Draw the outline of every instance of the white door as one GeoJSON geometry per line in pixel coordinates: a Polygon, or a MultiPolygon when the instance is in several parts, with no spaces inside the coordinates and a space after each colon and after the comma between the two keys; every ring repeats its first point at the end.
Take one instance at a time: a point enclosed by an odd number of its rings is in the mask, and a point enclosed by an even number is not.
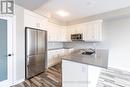
{"type": "Polygon", "coordinates": [[[12,50],[13,52],[12,47],[13,44],[12,43],[12,38],[13,22],[12,18],[6,17],[1,17],[0,15],[0,87],[10,87],[8,86],[12,84],[12,70],[13,72],[12,67],[13,62],[12,59],[13,61],[12,56],[12,50]]]}

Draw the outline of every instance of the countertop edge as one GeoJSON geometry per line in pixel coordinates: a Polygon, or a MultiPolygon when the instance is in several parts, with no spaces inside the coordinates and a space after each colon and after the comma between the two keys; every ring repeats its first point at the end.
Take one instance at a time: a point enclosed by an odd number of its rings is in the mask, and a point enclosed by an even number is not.
{"type": "MultiPolygon", "coordinates": [[[[62,58],[62,60],[65,60],[75,62],[85,64],[94,66],[103,68],[108,69],[108,66],[106,67],[101,66],[92,64],[86,63],[81,62],[72,60],[62,58]]],[[[107,63],[107,65],[108,65],[108,64],[107,63]]]]}

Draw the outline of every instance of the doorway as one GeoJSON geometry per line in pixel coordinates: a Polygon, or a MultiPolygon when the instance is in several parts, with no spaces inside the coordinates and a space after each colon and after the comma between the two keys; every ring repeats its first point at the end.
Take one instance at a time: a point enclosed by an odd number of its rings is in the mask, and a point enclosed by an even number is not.
{"type": "Polygon", "coordinates": [[[14,18],[10,17],[6,17],[0,16],[0,87],[10,87],[8,86],[12,85],[13,79],[13,67],[12,69],[13,65],[13,35],[12,37],[13,33],[12,35],[13,31],[13,21],[12,19],[14,18]]]}

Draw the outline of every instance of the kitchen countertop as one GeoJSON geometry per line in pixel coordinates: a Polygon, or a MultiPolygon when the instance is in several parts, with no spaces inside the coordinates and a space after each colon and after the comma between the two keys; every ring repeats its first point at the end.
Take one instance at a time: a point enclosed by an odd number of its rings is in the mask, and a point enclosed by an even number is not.
{"type": "Polygon", "coordinates": [[[48,51],[56,50],[67,49],[73,49],[71,48],[54,48],[52,49],[48,49],[48,51]]]}
{"type": "Polygon", "coordinates": [[[100,67],[104,68],[108,68],[108,50],[104,49],[96,49],[94,54],[90,55],[85,55],[81,54],[83,49],[80,49],[76,50],[72,53],[69,55],[62,57],[63,60],[67,60],[80,63],[91,65],[100,67]]]}

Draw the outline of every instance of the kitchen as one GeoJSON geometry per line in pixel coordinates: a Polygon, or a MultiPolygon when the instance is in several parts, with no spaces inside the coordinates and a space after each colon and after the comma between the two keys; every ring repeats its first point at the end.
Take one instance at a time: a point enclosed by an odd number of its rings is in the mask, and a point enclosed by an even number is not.
{"type": "MultiPolygon", "coordinates": [[[[107,12],[105,11],[98,14],[95,13],[94,15],[81,18],[78,20],[71,19],[69,16],[67,20],[67,18],[59,17],[55,14],[48,14],[48,17],[42,15],[45,11],[41,10],[44,6],[34,11],[26,10],[30,8],[22,7],[24,5],[19,2],[17,6],[16,4],[15,11],[16,9],[14,20],[15,18],[14,43],[14,54],[13,85],[15,85],[11,87],[45,87],[62,87],[76,87],[130,87],[130,73],[129,56],[130,58],[129,51],[129,44],[130,42],[128,37],[130,37],[129,31],[130,15],[129,17],[130,11],[129,4],[125,4],[130,1],[125,1],[127,2],[123,4],[121,0],[116,8],[110,9],[107,12]],[[32,78],[31,81],[25,80],[25,43],[25,27],[31,27],[29,28],[39,29],[47,31],[47,37],[48,41],[47,46],[47,57],[46,66],[47,74],[51,72],[52,69],[56,71],[54,75],[55,79],[52,75],[50,78],[57,82],[59,86],[53,84],[49,85],[49,81],[44,81],[47,85],[41,82],[38,82],[39,78],[37,77],[32,78]],[[92,59],[99,61],[99,64],[92,62],[94,60],[86,60],[92,55],[92,59]],[[88,53],[95,52],[89,56],[82,54],[83,52],[88,53]],[[78,37],[79,34],[83,38],[76,39],[71,36],[78,37]],[[75,21],[65,23],[70,19],[75,21]],[[98,59],[99,56],[101,59],[101,63],[98,59]],[[62,74],[58,74],[57,72],[62,72],[62,74]],[[57,69],[57,66],[61,68],[61,69],[57,69]],[[65,22],[61,21],[61,20],[62,18],[65,22]],[[101,50],[105,50],[104,51],[100,53],[101,50]],[[60,20],[60,21],[57,21],[56,18],[60,20]],[[32,86],[28,85],[32,83],[32,86]],[[55,70],[55,66],[56,68],[57,70],[55,70]],[[62,64],[61,63],[62,60],[62,64]],[[62,65],[62,69],[61,66],[62,65]]],[[[57,1],[49,1],[45,6],[49,6],[50,4],[51,12],[56,4],[63,3],[64,2],[57,1]]],[[[87,5],[92,4],[88,1],[87,5]]],[[[66,3],[70,3],[68,0],[66,3]]],[[[5,85],[1,87],[6,87],[5,85]]],[[[72,5],[77,3],[70,4],[72,5]]],[[[44,78],[47,79],[49,78],[44,78]]]]}

